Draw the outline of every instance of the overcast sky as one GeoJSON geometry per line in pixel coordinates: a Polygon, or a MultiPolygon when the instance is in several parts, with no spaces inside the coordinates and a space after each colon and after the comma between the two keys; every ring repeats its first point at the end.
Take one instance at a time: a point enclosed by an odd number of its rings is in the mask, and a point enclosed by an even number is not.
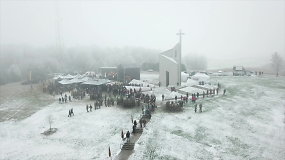
{"type": "Polygon", "coordinates": [[[225,1],[149,1],[92,1],[88,0],[84,1],[60,1],[44,0],[38,1],[34,0],[28,1],[4,0],[0,0],[0,41],[1,45],[13,44],[20,45],[26,45],[38,47],[55,46],[59,35],[62,43],[65,48],[80,46],[121,47],[132,46],[156,49],[163,51],[172,48],[178,41],[178,37],[176,34],[181,28],[185,35],[182,39],[183,55],[193,54],[207,57],[209,64],[209,68],[226,67],[234,65],[256,66],[265,64],[270,62],[271,55],[276,51],[280,54],[285,57],[285,0],[247,0],[237,1],[233,0],[225,1]]]}

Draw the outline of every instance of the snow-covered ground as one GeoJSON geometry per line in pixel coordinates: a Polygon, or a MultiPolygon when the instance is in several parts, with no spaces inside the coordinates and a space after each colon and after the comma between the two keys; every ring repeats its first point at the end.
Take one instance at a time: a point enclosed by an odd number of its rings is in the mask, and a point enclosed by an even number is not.
{"type": "Polygon", "coordinates": [[[102,109],[87,113],[85,109],[86,104],[89,104],[87,100],[61,104],[56,102],[48,106],[29,117],[20,121],[6,121],[0,123],[0,159],[89,159],[93,158],[98,159],[105,159],[108,154],[108,147],[110,147],[114,155],[120,151],[121,137],[121,131],[131,130],[131,114],[135,118],[139,118],[140,108],[127,110],[116,107],[102,107],[102,109]],[[59,129],[55,134],[48,136],[40,134],[49,128],[48,119],[51,115],[53,120],[52,127],[59,129]],[[75,116],[68,118],[68,110],[73,108],[75,116]]]}
{"type": "Polygon", "coordinates": [[[42,93],[42,89],[40,89],[40,85],[34,85],[33,84],[32,89],[30,85],[22,85],[19,83],[11,83],[4,85],[0,85],[0,123],[1,121],[12,120],[18,120],[23,119],[28,117],[37,111],[43,108],[54,101],[52,96],[47,95],[42,93]]]}
{"type": "MultiPolygon", "coordinates": [[[[134,160],[157,159],[179,159],[183,160],[202,159],[224,159],[228,160],[235,159],[259,159],[263,160],[272,159],[277,160],[284,159],[285,155],[285,78],[281,77],[277,78],[273,77],[215,77],[212,81],[221,83],[222,87],[227,88],[227,96],[221,95],[197,101],[203,104],[203,113],[194,113],[193,104],[187,104],[183,112],[179,113],[167,113],[160,109],[155,112],[135,147],[135,150],[130,159],[134,160]]],[[[121,130],[131,130],[131,115],[137,119],[140,115],[141,108],[127,109],[123,109],[119,107],[102,107],[102,109],[87,114],[85,108],[86,104],[92,104],[90,100],[76,101],[65,104],[59,104],[54,96],[54,103],[44,106],[38,111],[26,119],[13,121],[9,120],[0,123],[0,159],[103,159],[107,159],[109,145],[113,155],[119,154],[121,141],[121,130]],[[59,129],[54,135],[46,136],[40,134],[49,128],[48,117],[51,115],[53,119],[52,127],[59,129]],[[67,118],[68,110],[73,108],[75,116],[67,118]]],[[[163,88],[155,87],[149,93],[157,95],[159,102],[161,99],[161,94],[172,96],[178,94],[163,88]]],[[[151,72],[151,76],[143,75],[142,78],[157,80],[155,74],[151,72]]],[[[0,108],[7,107],[7,103],[1,101],[0,108]]]]}
{"type": "Polygon", "coordinates": [[[285,78],[265,77],[219,77],[215,78],[227,89],[227,95],[200,100],[198,103],[203,103],[204,108],[204,112],[195,114],[192,104],[185,108],[185,111],[181,113],[168,113],[158,112],[153,115],[151,120],[135,148],[135,153],[129,158],[133,160],[154,159],[182,159],[180,160],[205,159],[210,160],[215,159],[238,160],[249,159],[255,159],[266,160],[270,159],[279,160],[284,159],[285,155],[285,121],[284,117],[285,113],[285,78]]]}

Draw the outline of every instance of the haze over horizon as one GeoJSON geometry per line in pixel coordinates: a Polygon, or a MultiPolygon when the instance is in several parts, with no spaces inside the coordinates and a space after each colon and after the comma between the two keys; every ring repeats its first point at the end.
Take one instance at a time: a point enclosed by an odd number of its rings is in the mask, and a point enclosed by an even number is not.
{"type": "Polygon", "coordinates": [[[163,51],[170,49],[178,42],[178,36],[175,34],[181,29],[185,34],[182,40],[183,56],[192,55],[205,56],[208,61],[208,69],[232,67],[234,65],[241,65],[254,67],[269,64],[273,52],[277,52],[285,59],[285,0],[276,0],[272,1],[268,0],[259,1],[251,0],[239,1],[235,0],[225,1],[148,1],[144,2],[138,1],[56,1],[14,1],[0,0],[0,47],[8,45],[24,45],[34,47],[39,47],[56,46],[59,42],[64,49],[81,46],[96,46],[106,48],[127,47],[140,47],[163,51]]]}

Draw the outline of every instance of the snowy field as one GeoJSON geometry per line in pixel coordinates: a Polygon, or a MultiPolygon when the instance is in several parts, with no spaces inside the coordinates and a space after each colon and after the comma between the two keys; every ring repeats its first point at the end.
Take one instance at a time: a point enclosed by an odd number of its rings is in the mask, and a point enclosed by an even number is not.
{"type": "Polygon", "coordinates": [[[1,121],[12,120],[20,120],[28,117],[45,106],[54,102],[52,96],[45,94],[43,94],[41,88],[40,90],[40,85],[34,85],[33,84],[32,89],[30,85],[22,85],[19,83],[10,83],[12,84],[0,85],[0,123],[1,121]]]}
{"type": "MultiPolygon", "coordinates": [[[[214,77],[211,81],[218,82],[227,89],[227,96],[221,95],[197,101],[203,104],[204,113],[194,113],[193,104],[188,103],[182,113],[166,113],[160,108],[155,112],[135,147],[135,151],[129,159],[136,160],[158,159],[181,160],[203,159],[208,160],[216,159],[233,160],[253,159],[258,160],[280,160],[285,158],[285,78],[265,77],[214,77]]],[[[36,107],[41,104],[40,108],[34,109],[35,113],[24,119],[7,119],[0,123],[0,159],[91,159],[108,159],[108,147],[110,146],[113,157],[120,152],[121,131],[131,130],[131,114],[136,120],[140,115],[141,108],[129,109],[123,109],[119,107],[105,107],[87,114],[84,106],[94,103],[87,99],[64,104],[59,104],[56,97],[52,97],[53,103],[49,104],[42,104],[41,100],[32,101],[36,107]],[[48,136],[40,134],[49,128],[48,118],[50,115],[53,120],[52,127],[59,129],[55,134],[48,136]],[[68,111],[72,107],[76,116],[67,118],[68,111]]],[[[8,110],[18,106],[31,96],[19,96],[23,98],[5,98],[1,96],[0,110],[8,110]],[[8,106],[10,102],[16,103],[12,106],[8,106]]],[[[162,88],[154,88],[150,93],[156,94],[158,101],[161,100],[161,94],[176,95],[162,88]]],[[[142,79],[157,81],[158,76],[152,73],[150,75],[142,74],[142,79]]]]}
{"type": "Polygon", "coordinates": [[[154,159],[175,159],[184,160],[201,159],[210,160],[214,159],[235,160],[253,159],[258,160],[279,160],[284,159],[285,155],[285,78],[265,77],[218,77],[213,79],[219,81],[223,87],[227,87],[227,95],[200,100],[198,103],[203,103],[204,108],[204,112],[195,114],[192,104],[187,107],[183,113],[168,113],[158,112],[153,115],[151,121],[148,125],[146,132],[144,132],[135,148],[135,153],[129,158],[133,160],[154,159]]]}

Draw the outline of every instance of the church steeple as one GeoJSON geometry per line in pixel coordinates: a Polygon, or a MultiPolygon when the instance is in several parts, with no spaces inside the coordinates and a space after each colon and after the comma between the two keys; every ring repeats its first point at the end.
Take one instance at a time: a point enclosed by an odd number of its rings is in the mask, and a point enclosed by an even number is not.
{"type": "Polygon", "coordinates": [[[180,36],[179,37],[179,50],[181,50],[177,53],[179,53],[177,60],[178,58],[178,66],[179,64],[178,69],[179,69],[178,74],[178,84],[176,84],[180,86],[181,84],[181,61],[182,47],[182,35],[184,35],[180,29],[179,31],[176,35],[180,36]]]}

